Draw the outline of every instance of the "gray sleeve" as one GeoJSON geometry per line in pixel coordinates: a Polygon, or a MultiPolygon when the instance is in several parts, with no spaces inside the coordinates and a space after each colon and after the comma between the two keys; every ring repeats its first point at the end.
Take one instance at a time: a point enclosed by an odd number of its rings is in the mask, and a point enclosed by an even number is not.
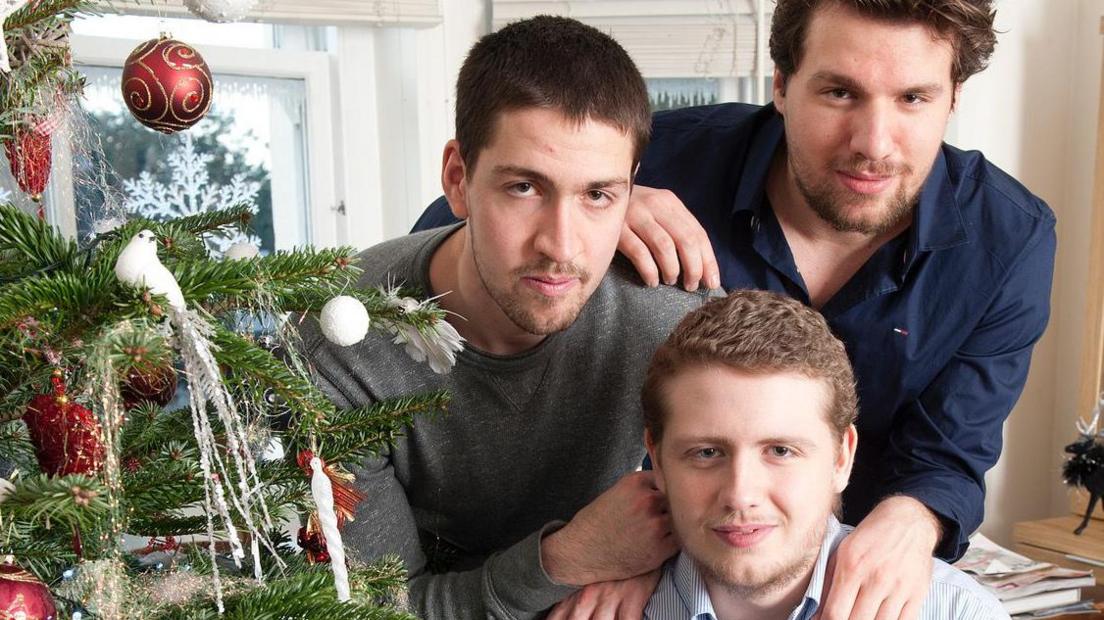
{"type": "Polygon", "coordinates": [[[576,589],[554,583],[544,570],[539,556],[542,536],[558,528],[560,524],[551,524],[510,547],[491,555],[480,568],[464,572],[433,574],[425,572],[426,558],[421,548],[415,520],[403,490],[386,458],[381,457],[366,463],[356,471],[359,486],[368,498],[358,508],[355,521],[349,524],[346,537],[354,557],[366,561],[389,554],[400,555],[410,575],[408,586],[410,607],[417,615],[427,620],[448,619],[517,619],[534,618],[576,589]]]}
{"type": "Polygon", "coordinates": [[[554,583],[545,572],[540,560],[540,543],[544,535],[563,525],[555,523],[548,525],[512,546],[492,555],[480,568],[464,572],[417,576],[411,579],[409,584],[411,603],[417,613],[426,620],[449,619],[487,618],[498,620],[534,618],[576,590],[575,588],[554,583]]]}
{"type": "MultiPolygon", "coordinates": [[[[425,620],[493,619],[497,620],[534,618],[576,589],[553,582],[544,569],[540,558],[540,544],[543,536],[561,527],[562,523],[551,523],[510,547],[491,555],[481,567],[470,571],[436,574],[426,573],[426,558],[421,548],[416,521],[402,486],[395,475],[388,452],[366,460],[351,469],[366,499],[358,506],[354,520],[347,524],[343,537],[351,557],[365,563],[386,555],[397,555],[402,559],[410,576],[408,584],[410,608],[425,620]]],[[[316,377],[320,387],[337,407],[351,407],[352,403],[335,384],[320,374],[316,377]]]]}

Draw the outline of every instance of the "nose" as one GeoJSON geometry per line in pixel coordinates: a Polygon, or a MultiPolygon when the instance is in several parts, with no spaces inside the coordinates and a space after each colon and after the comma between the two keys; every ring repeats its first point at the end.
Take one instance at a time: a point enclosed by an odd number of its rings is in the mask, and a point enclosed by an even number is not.
{"type": "Polygon", "coordinates": [[[534,244],[536,251],[557,263],[566,263],[575,258],[580,249],[580,243],[578,238],[579,226],[577,210],[568,197],[554,197],[541,207],[542,215],[534,244]]]}
{"type": "Polygon", "coordinates": [[[726,479],[722,487],[722,497],[720,498],[725,510],[731,512],[744,511],[758,507],[763,503],[764,493],[769,483],[766,469],[756,454],[738,454],[732,458],[728,468],[724,472],[726,479]]]}
{"type": "Polygon", "coordinates": [[[850,146],[853,153],[871,161],[880,161],[886,159],[892,155],[894,150],[894,138],[895,112],[892,107],[892,103],[876,100],[871,100],[854,112],[850,146]]]}

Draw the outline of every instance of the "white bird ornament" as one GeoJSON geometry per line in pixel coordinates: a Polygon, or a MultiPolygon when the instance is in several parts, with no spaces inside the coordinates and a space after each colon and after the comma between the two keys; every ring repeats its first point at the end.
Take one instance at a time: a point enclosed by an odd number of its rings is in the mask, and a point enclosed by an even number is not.
{"type": "Polygon", "coordinates": [[[148,230],[143,230],[134,235],[118,257],[115,267],[115,274],[122,282],[136,286],[148,288],[152,293],[164,295],[173,309],[183,311],[186,306],[182,292],[173,274],[162,265],[157,255],[157,239],[155,234],[148,230]]]}

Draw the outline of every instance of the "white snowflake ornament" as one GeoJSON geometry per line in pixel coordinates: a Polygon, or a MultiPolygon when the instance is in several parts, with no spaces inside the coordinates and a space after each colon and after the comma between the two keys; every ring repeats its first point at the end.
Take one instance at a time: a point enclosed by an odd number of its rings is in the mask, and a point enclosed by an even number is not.
{"type": "Polygon", "coordinates": [[[4,73],[10,73],[11,69],[8,49],[4,37],[3,25],[9,15],[17,11],[27,4],[29,0],[0,0],[0,70],[4,73]]]}
{"type": "Polygon", "coordinates": [[[236,22],[244,18],[253,7],[257,4],[257,0],[185,0],[184,5],[195,15],[211,22],[222,23],[236,22]]]}
{"type": "MultiPolygon", "coordinates": [[[[209,212],[222,210],[246,203],[254,214],[259,210],[255,200],[261,188],[261,183],[248,181],[240,174],[234,176],[229,185],[222,186],[211,183],[207,168],[214,158],[211,154],[198,152],[190,135],[182,135],[182,146],[166,157],[172,180],[168,185],[156,181],[148,171],[142,172],[137,179],[125,179],[122,185],[127,196],[123,205],[126,210],[139,216],[157,221],[164,221],[209,212]]],[[[260,246],[261,240],[257,237],[236,232],[226,236],[211,236],[206,239],[209,249],[221,255],[234,243],[247,242],[260,246]]]]}
{"type": "Polygon", "coordinates": [[[259,248],[255,245],[246,241],[242,241],[229,246],[224,253],[224,257],[229,260],[237,260],[250,259],[259,255],[259,248]]]}
{"type": "Polygon", "coordinates": [[[360,301],[352,297],[343,295],[332,298],[323,306],[320,316],[320,325],[323,335],[331,342],[339,346],[350,346],[363,340],[367,333],[370,323],[370,318],[366,308],[360,301]]]}
{"type": "Polygon", "coordinates": [[[149,230],[142,230],[134,236],[120,254],[115,265],[115,274],[120,281],[136,286],[147,287],[152,293],[164,295],[174,309],[181,311],[186,307],[182,292],[173,274],[162,265],[157,255],[157,236],[149,230]]]}

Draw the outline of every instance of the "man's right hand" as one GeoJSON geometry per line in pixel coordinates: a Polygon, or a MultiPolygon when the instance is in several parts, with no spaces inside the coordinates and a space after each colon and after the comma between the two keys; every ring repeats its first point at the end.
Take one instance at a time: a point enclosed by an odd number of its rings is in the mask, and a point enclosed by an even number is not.
{"type": "Polygon", "coordinates": [[[683,287],[693,292],[701,282],[710,288],[720,288],[719,268],[708,235],[702,226],[675,194],[668,190],[636,185],[633,189],[617,250],[629,258],[645,283],[650,286],[657,286],[660,280],[668,284],[676,284],[681,269],[683,287]]]}
{"type": "Polygon", "coordinates": [[[656,489],[653,471],[642,471],[626,475],[612,487],[582,509],[562,528],[544,538],[541,544],[542,563],[548,575],[557,583],[580,586],[598,582],[622,580],[654,570],[677,551],[664,496],[656,489]]]}

